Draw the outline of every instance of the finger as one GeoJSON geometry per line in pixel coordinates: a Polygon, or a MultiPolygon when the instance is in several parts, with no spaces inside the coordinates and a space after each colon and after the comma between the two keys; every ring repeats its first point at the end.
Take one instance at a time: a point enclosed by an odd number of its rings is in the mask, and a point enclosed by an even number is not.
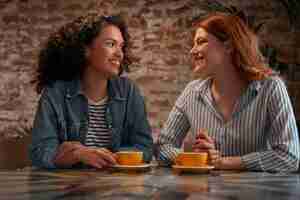
{"type": "Polygon", "coordinates": [[[199,139],[197,140],[196,140],[194,144],[201,144],[202,143],[209,144],[209,146],[213,147],[209,149],[215,149],[215,143],[214,142],[210,142],[205,139],[199,139]]]}
{"type": "Polygon", "coordinates": [[[97,162],[94,162],[90,165],[98,169],[102,169],[103,167],[103,165],[102,164],[97,162]]]}
{"type": "Polygon", "coordinates": [[[109,163],[107,164],[113,165],[117,164],[116,160],[113,156],[112,154],[111,156],[111,152],[109,153],[106,152],[102,150],[98,150],[96,151],[99,156],[107,162],[109,163]]]}
{"type": "Polygon", "coordinates": [[[208,136],[208,133],[206,129],[200,128],[197,133],[197,137],[203,137],[208,136]]]}
{"type": "Polygon", "coordinates": [[[207,149],[193,148],[192,147],[192,151],[195,152],[199,153],[202,152],[207,152],[207,149]]]}
{"type": "Polygon", "coordinates": [[[109,150],[105,148],[101,148],[101,150],[102,150],[109,155],[115,160],[117,159],[117,155],[109,150]]]}
{"type": "Polygon", "coordinates": [[[105,148],[100,148],[100,150],[101,150],[108,154],[114,154],[112,152],[105,148]]]}
{"type": "Polygon", "coordinates": [[[110,164],[104,159],[99,157],[95,160],[96,162],[94,163],[96,163],[103,168],[104,167],[108,166],[110,164]]]}
{"type": "Polygon", "coordinates": [[[208,131],[205,129],[199,129],[196,139],[204,139],[211,143],[214,143],[214,140],[210,137],[208,135],[208,131]]]}
{"type": "Polygon", "coordinates": [[[214,149],[209,149],[208,152],[210,155],[219,155],[220,152],[218,150],[214,149]]]}
{"type": "Polygon", "coordinates": [[[192,148],[207,149],[215,149],[214,144],[212,144],[206,141],[202,140],[202,141],[199,142],[199,141],[193,144],[192,147],[192,148]]]}
{"type": "Polygon", "coordinates": [[[92,154],[88,154],[90,155],[86,155],[85,159],[82,161],[86,164],[99,169],[101,169],[107,164],[103,161],[104,160],[92,154]]]}
{"type": "Polygon", "coordinates": [[[116,161],[118,157],[116,153],[113,153],[112,156],[113,156],[116,161]]]}

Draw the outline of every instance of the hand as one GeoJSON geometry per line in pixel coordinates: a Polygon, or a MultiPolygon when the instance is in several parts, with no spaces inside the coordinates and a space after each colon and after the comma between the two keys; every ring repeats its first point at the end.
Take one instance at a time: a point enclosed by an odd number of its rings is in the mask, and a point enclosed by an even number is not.
{"type": "Polygon", "coordinates": [[[209,164],[215,166],[216,169],[220,169],[222,166],[222,159],[221,155],[219,151],[214,149],[209,149],[208,152],[209,164]]]}
{"type": "Polygon", "coordinates": [[[116,164],[116,155],[111,152],[105,148],[100,148],[86,147],[84,146],[76,150],[75,154],[79,161],[80,161],[85,164],[89,165],[93,167],[101,169],[104,168],[112,166],[116,164]]]}
{"type": "Polygon", "coordinates": [[[76,141],[66,141],[68,142],[63,142],[59,147],[57,153],[58,155],[62,155],[66,153],[70,152],[76,149],[81,147],[83,145],[80,142],[76,141]]]}
{"type": "Polygon", "coordinates": [[[60,145],[59,146],[56,155],[53,160],[54,164],[60,167],[69,167],[79,162],[75,156],[74,157],[74,153],[75,151],[83,146],[80,142],[76,141],[67,141],[65,142],[64,142],[60,145]]]}
{"type": "Polygon", "coordinates": [[[197,136],[196,135],[196,139],[192,147],[193,151],[196,152],[200,152],[204,151],[206,152],[210,149],[215,149],[214,140],[210,137],[208,135],[207,131],[204,129],[200,129],[197,136]]]}

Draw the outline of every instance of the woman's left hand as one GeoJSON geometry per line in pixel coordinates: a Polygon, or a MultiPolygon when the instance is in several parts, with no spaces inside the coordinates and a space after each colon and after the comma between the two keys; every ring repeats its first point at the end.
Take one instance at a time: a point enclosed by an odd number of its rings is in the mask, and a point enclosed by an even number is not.
{"type": "Polygon", "coordinates": [[[222,168],[222,159],[221,155],[219,151],[215,149],[210,149],[209,148],[208,153],[209,164],[214,166],[217,170],[218,169],[222,168]]]}

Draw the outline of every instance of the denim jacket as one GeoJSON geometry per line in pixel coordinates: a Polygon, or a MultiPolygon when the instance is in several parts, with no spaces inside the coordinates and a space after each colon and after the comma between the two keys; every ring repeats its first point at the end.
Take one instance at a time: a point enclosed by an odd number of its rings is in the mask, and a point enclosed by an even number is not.
{"type": "MultiPolygon", "coordinates": [[[[88,103],[86,98],[82,92],[79,78],[71,81],[57,81],[44,89],[40,99],[38,109],[35,118],[32,133],[32,143],[30,147],[30,157],[34,166],[51,169],[56,167],[53,161],[59,145],[65,141],[78,141],[84,144],[85,138],[88,128],[88,103]]],[[[138,150],[143,152],[145,162],[150,162],[152,158],[152,150],[153,140],[151,135],[151,131],[147,117],[145,107],[144,100],[136,86],[126,78],[121,77],[108,81],[108,104],[106,112],[106,118],[108,126],[111,131],[112,137],[111,151],[114,152],[122,150],[138,150]]]]}

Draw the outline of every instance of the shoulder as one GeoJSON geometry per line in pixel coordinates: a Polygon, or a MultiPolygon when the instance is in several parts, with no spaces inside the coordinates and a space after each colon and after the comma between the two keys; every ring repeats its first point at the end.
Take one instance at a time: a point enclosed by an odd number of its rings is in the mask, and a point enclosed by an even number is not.
{"type": "Polygon", "coordinates": [[[276,103],[290,101],[287,89],[286,84],[283,79],[278,76],[274,76],[265,79],[261,81],[261,89],[258,91],[259,95],[269,102],[271,101],[276,103]]]}
{"type": "Polygon", "coordinates": [[[209,85],[209,80],[211,79],[200,79],[196,80],[189,82],[183,91],[178,98],[176,102],[176,105],[179,107],[183,107],[190,103],[191,103],[197,100],[201,95],[201,93],[205,92],[209,85]]]}
{"type": "Polygon", "coordinates": [[[118,77],[110,80],[109,89],[111,94],[123,98],[131,97],[133,93],[136,94],[140,94],[140,91],[138,87],[133,81],[126,77],[118,77]]]}
{"type": "Polygon", "coordinates": [[[270,91],[272,93],[278,90],[286,90],[286,84],[283,79],[278,76],[273,76],[271,77],[270,77],[260,81],[261,86],[263,87],[264,91],[270,91]]]}
{"type": "Polygon", "coordinates": [[[209,84],[207,83],[211,80],[209,79],[196,79],[198,80],[194,80],[190,82],[189,82],[181,94],[184,95],[192,94],[193,93],[197,94],[200,93],[206,89],[207,89],[207,88],[209,84]]]}
{"type": "Polygon", "coordinates": [[[41,99],[51,99],[57,101],[61,100],[67,93],[67,89],[71,83],[72,82],[66,81],[56,81],[52,83],[47,85],[43,90],[41,97],[41,99]]]}

